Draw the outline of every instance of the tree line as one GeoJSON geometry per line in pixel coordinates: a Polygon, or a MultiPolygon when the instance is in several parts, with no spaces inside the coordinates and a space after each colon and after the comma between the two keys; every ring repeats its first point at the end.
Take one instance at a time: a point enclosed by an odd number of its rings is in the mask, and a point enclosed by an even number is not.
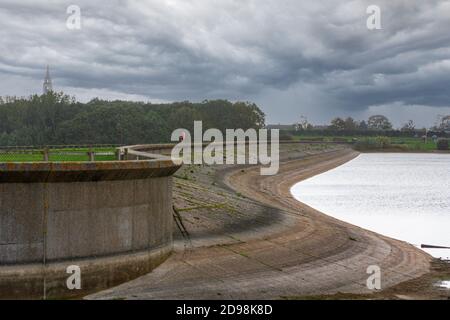
{"type": "Polygon", "coordinates": [[[374,115],[369,117],[367,121],[364,120],[358,121],[350,117],[345,118],[337,117],[331,120],[330,124],[326,126],[314,126],[308,122],[305,117],[301,117],[301,120],[294,125],[294,131],[307,131],[311,133],[332,134],[350,135],[354,134],[371,135],[375,132],[382,132],[393,136],[400,135],[423,134],[428,131],[429,132],[438,133],[444,136],[450,132],[450,116],[441,116],[434,127],[430,128],[417,128],[413,121],[409,119],[400,129],[394,129],[390,120],[385,115],[374,115]]]}
{"type": "Polygon", "coordinates": [[[232,102],[225,100],[207,100],[197,103],[187,101],[164,104],[156,104],[140,102],[120,101],[109,101],[94,99],[86,103],[82,103],[63,93],[50,92],[44,95],[33,95],[27,98],[8,97],[0,99],[0,146],[31,146],[77,144],[126,144],[159,143],[170,142],[171,134],[175,129],[183,128],[193,132],[194,119],[203,121],[203,129],[216,128],[220,130],[241,128],[245,130],[252,128],[258,129],[265,127],[265,115],[256,104],[248,102],[232,102]]]}

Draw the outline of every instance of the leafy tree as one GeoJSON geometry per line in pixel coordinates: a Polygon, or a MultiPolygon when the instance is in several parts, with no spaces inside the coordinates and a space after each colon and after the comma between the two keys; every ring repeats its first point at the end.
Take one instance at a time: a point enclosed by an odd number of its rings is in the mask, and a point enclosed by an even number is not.
{"type": "Polygon", "coordinates": [[[346,123],[342,118],[336,117],[338,118],[335,118],[331,121],[330,128],[334,130],[345,130],[346,128],[346,123]]]}
{"type": "Polygon", "coordinates": [[[367,124],[364,120],[360,122],[358,126],[359,131],[360,130],[363,130],[364,131],[368,129],[368,125],[367,124]]]}
{"type": "Polygon", "coordinates": [[[401,131],[406,132],[414,132],[415,130],[415,125],[413,121],[414,120],[410,120],[406,123],[405,123],[401,129],[401,131]]]}
{"type": "Polygon", "coordinates": [[[372,130],[390,130],[392,129],[392,125],[388,118],[382,115],[372,115],[368,120],[368,128],[372,130]]]}
{"type": "Polygon", "coordinates": [[[450,115],[446,115],[448,116],[441,116],[440,119],[438,127],[439,130],[446,131],[450,131],[450,115]]]}
{"type": "Polygon", "coordinates": [[[300,118],[299,122],[297,122],[294,126],[296,131],[303,130],[308,130],[312,129],[312,125],[309,122],[307,118],[307,117],[302,115],[300,118]]]}
{"type": "Polygon", "coordinates": [[[351,117],[347,117],[345,120],[345,129],[348,130],[353,130],[357,129],[358,125],[358,123],[351,117]]]}
{"type": "Polygon", "coordinates": [[[74,144],[128,144],[170,142],[171,131],[182,127],[193,131],[194,120],[202,120],[205,128],[217,128],[221,130],[240,128],[261,128],[265,126],[265,115],[255,104],[247,102],[232,102],[225,100],[215,100],[193,103],[186,101],[167,104],[155,104],[139,102],[119,101],[109,101],[97,99],[93,99],[87,103],[79,103],[73,98],[61,93],[50,92],[45,95],[34,95],[27,98],[7,97],[0,99],[0,145],[23,145],[74,144]]]}

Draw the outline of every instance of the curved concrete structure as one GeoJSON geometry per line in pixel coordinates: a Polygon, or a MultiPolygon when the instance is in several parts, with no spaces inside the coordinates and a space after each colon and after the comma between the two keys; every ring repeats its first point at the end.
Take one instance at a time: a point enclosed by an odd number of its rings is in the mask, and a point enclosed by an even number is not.
{"type": "Polygon", "coordinates": [[[0,163],[0,298],[45,298],[78,296],[132,279],[148,272],[167,258],[172,249],[172,174],[179,168],[168,157],[152,154],[145,154],[150,160],[132,161],[53,163],[0,163]],[[72,265],[80,266],[81,275],[81,290],[68,290],[66,283],[68,278],[67,267],[72,265]]]}

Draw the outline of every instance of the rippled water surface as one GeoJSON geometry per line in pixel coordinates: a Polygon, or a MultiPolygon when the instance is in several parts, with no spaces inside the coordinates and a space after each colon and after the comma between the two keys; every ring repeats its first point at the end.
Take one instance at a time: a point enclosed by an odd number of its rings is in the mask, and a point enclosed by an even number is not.
{"type": "MultiPolygon", "coordinates": [[[[409,242],[415,245],[425,244],[450,247],[450,154],[392,154],[362,154],[353,160],[337,168],[299,183],[292,187],[291,192],[298,200],[314,208],[334,217],[382,234],[409,242]]],[[[450,249],[425,249],[434,256],[449,259],[450,255],[450,249]]]]}

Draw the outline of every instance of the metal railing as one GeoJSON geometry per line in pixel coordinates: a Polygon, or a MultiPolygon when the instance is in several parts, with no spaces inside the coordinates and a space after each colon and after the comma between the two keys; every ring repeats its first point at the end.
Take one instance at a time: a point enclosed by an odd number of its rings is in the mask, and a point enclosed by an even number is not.
{"type": "Polygon", "coordinates": [[[0,147],[0,162],[82,162],[105,161],[113,161],[118,159],[119,155],[118,145],[68,145],[64,146],[56,145],[50,145],[48,146],[14,146],[0,147]]]}

